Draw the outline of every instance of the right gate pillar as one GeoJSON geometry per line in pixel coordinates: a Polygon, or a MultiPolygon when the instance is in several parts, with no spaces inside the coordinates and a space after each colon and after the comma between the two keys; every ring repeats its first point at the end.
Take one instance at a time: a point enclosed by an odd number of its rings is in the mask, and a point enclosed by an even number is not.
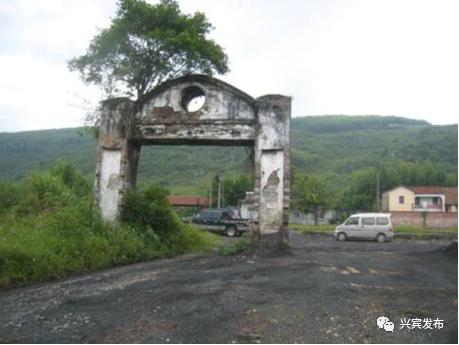
{"type": "Polygon", "coordinates": [[[270,242],[274,246],[288,247],[289,240],[288,235],[288,225],[290,194],[290,133],[291,97],[279,95],[266,95],[257,99],[258,107],[258,125],[255,146],[254,159],[255,191],[259,204],[258,224],[253,228],[255,241],[264,248],[270,248],[270,242]]]}

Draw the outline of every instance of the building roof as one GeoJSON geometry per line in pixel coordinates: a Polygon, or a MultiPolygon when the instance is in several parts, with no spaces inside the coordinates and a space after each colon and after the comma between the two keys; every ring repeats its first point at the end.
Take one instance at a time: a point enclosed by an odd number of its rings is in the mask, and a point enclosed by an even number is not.
{"type": "Polygon", "coordinates": [[[433,186],[414,186],[416,187],[411,187],[409,188],[415,192],[415,194],[445,194],[444,189],[443,187],[433,186]]]}
{"type": "Polygon", "coordinates": [[[399,188],[403,188],[413,191],[411,187],[408,187],[404,185],[399,185],[397,186],[392,188],[388,190],[387,190],[381,194],[385,194],[390,192],[394,190],[399,188]]]}
{"type": "Polygon", "coordinates": [[[169,195],[168,198],[169,203],[174,206],[189,206],[208,207],[209,201],[208,203],[208,198],[199,196],[187,196],[169,195]]]}
{"type": "Polygon", "coordinates": [[[445,202],[446,204],[450,204],[457,205],[458,201],[458,188],[456,187],[446,187],[426,186],[422,186],[418,187],[414,187],[410,188],[416,193],[414,194],[440,194],[445,196],[445,202]]]}

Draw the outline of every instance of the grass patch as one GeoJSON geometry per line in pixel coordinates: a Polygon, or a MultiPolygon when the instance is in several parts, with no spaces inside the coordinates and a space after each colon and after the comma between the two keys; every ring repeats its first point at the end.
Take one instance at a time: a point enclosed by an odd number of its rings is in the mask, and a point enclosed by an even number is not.
{"type": "Polygon", "coordinates": [[[74,273],[186,253],[214,249],[218,242],[218,236],[199,230],[190,225],[181,223],[174,211],[166,199],[167,193],[159,188],[153,187],[142,193],[132,193],[126,200],[123,210],[121,220],[116,226],[103,221],[93,199],[93,194],[90,183],[84,180],[72,167],[63,163],[59,163],[49,171],[35,173],[19,183],[0,183],[0,288],[12,287],[37,282],[61,278],[74,273]]]}
{"type": "MultiPolygon", "coordinates": [[[[420,226],[408,225],[400,225],[395,228],[395,233],[409,233],[415,235],[445,234],[458,234],[458,227],[444,228],[424,228],[420,226]]],[[[312,225],[294,224],[290,224],[288,229],[304,233],[309,233],[332,232],[336,229],[336,225],[330,224],[312,225]]]]}
{"type": "Polygon", "coordinates": [[[218,253],[223,256],[229,256],[236,255],[244,251],[249,245],[249,241],[244,238],[240,238],[242,239],[239,239],[235,242],[230,244],[219,247],[218,253]]]}
{"type": "Polygon", "coordinates": [[[394,229],[395,233],[407,233],[417,235],[440,234],[438,233],[445,234],[458,234],[458,229],[457,227],[445,228],[424,228],[420,226],[418,226],[403,224],[405,225],[399,225],[394,229]]]}
{"type": "Polygon", "coordinates": [[[296,224],[289,224],[289,229],[303,233],[307,233],[328,232],[333,232],[335,229],[337,225],[329,224],[312,225],[296,224]]]}

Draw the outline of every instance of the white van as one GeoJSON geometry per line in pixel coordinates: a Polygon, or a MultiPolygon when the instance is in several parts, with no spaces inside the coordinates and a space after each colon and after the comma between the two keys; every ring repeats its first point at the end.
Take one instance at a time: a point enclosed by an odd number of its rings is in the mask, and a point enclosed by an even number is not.
{"type": "Polygon", "coordinates": [[[361,213],[350,216],[343,224],[337,226],[335,230],[335,236],[337,240],[342,241],[353,238],[374,239],[381,243],[392,239],[394,235],[391,220],[391,214],[383,213],[361,213]]]}

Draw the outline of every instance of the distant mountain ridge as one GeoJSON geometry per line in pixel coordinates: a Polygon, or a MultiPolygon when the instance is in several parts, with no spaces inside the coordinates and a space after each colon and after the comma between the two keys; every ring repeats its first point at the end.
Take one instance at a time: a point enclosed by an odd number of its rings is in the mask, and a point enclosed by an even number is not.
{"type": "MultiPolygon", "coordinates": [[[[356,116],[329,115],[325,116],[308,116],[291,118],[292,164],[294,169],[323,175],[332,174],[346,175],[355,170],[383,163],[388,160],[418,162],[428,160],[442,164],[452,171],[457,169],[457,125],[434,126],[425,121],[393,116],[356,116]]],[[[161,183],[174,191],[195,192],[204,191],[214,173],[229,175],[249,171],[249,163],[244,148],[234,147],[153,146],[142,147],[139,171],[140,183],[150,181],[161,183]]],[[[0,180],[17,180],[34,170],[48,168],[56,159],[63,159],[72,163],[90,177],[94,173],[96,141],[93,136],[82,128],[69,128],[15,133],[0,133],[0,180]]]]}
{"type": "Polygon", "coordinates": [[[410,127],[431,126],[429,122],[422,120],[410,119],[401,117],[393,116],[361,115],[357,116],[345,115],[321,115],[319,116],[293,117],[292,121],[292,127],[314,133],[323,133],[337,131],[372,129],[379,130],[410,127]]]}

